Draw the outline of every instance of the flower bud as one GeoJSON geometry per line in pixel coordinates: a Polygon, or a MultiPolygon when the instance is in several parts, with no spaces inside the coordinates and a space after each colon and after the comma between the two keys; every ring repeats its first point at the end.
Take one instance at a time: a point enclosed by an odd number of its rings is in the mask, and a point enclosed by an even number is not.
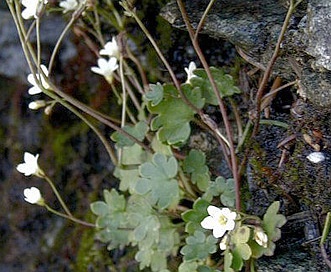
{"type": "Polygon", "coordinates": [[[35,100],[37,101],[30,102],[28,106],[29,108],[33,110],[38,110],[36,109],[42,108],[46,106],[46,101],[42,100],[35,100]]]}

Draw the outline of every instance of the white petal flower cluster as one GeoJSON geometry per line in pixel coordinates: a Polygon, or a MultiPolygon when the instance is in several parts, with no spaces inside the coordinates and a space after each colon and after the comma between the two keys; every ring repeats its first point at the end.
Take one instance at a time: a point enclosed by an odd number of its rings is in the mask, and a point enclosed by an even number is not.
{"type": "Polygon", "coordinates": [[[98,59],[98,67],[92,67],[91,69],[93,72],[98,74],[104,76],[106,80],[110,83],[112,82],[113,76],[114,71],[119,67],[117,63],[117,59],[119,58],[120,54],[118,45],[116,40],[113,36],[112,41],[108,41],[105,45],[104,48],[99,51],[99,55],[104,55],[109,57],[109,59],[101,58],[98,59]]]}
{"type": "MultiPolygon", "coordinates": [[[[237,212],[232,212],[231,210],[227,208],[223,208],[221,209],[211,205],[207,207],[207,211],[209,215],[201,222],[201,226],[206,229],[210,229],[213,230],[213,235],[216,239],[217,238],[223,237],[226,232],[229,231],[233,230],[235,227],[235,220],[237,216],[237,212]]],[[[225,251],[227,245],[228,235],[226,235],[222,240],[220,244],[220,248],[225,251]]]]}
{"type": "Polygon", "coordinates": [[[19,172],[24,174],[26,176],[35,175],[39,176],[38,175],[42,173],[42,171],[39,167],[38,162],[39,154],[38,154],[35,156],[28,152],[25,152],[24,155],[24,163],[19,164],[16,168],[19,172]]]}
{"type": "Polygon", "coordinates": [[[98,61],[98,67],[92,67],[91,69],[93,72],[98,74],[104,76],[107,81],[111,83],[112,81],[113,76],[113,72],[118,68],[117,60],[115,57],[111,57],[107,62],[107,60],[103,58],[99,58],[98,61]]]}
{"type": "Polygon", "coordinates": [[[38,17],[38,13],[43,4],[47,4],[48,2],[48,0],[22,0],[22,4],[25,8],[22,12],[21,14],[23,18],[27,20],[27,19],[36,18],[38,17]]]}
{"type": "Polygon", "coordinates": [[[104,48],[99,51],[99,54],[102,55],[108,56],[110,57],[114,57],[118,59],[120,54],[118,45],[116,40],[115,37],[112,37],[112,41],[108,41],[105,45],[104,48]]]}
{"type": "Polygon", "coordinates": [[[188,69],[186,66],[184,69],[187,74],[187,78],[186,83],[190,83],[190,80],[194,77],[196,77],[193,72],[197,69],[196,65],[192,60],[189,64],[189,65],[188,69]]]}
{"type": "Polygon", "coordinates": [[[102,56],[108,56],[109,58],[108,60],[104,58],[99,58],[98,61],[98,67],[92,67],[91,70],[95,73],[104,76],[106,80],[110,83],[111,83],[113,79],[113,75],[114,71],[118,68],[117,59],[119,58],[120,54],[118,45],[116,40],[114,36],[111,41],[107,42],[104,47],[98,53],[102,56]]]}
{"type": "MultiPolygon", "coordinates": [[[[29,74],[27,78],[28,82],[33,85],[28,91],[29,94],[32,95],[42,93],[42,90],[38,85],[34,78],[33,74],[29,74]]],[[[36,78],[41,81],[40,82],[45,89],[49,89],[50,87],[44,75],[36,74],[36,78]]],[[[48,71],[45,65],[41,65],[40,67],[47,78],[48,75],[48,71]]]]}
{"type": "Polygon", "coordinates": [[[36,204],[43,205],[44,203],[44,201],[38,188],[34,187],[30,187],[32,188],[26,188],[23,192],[24,196],[24,200],[31,204],[36,204]]]}
{"type": "Polygon", "coordinates": [[[59,3],[59,5],[62,9],[63,7],[63,13],[67,13],[67,12],[76,10],[79,5],[79,1],[75,0],[64,0],[59,3]]]}

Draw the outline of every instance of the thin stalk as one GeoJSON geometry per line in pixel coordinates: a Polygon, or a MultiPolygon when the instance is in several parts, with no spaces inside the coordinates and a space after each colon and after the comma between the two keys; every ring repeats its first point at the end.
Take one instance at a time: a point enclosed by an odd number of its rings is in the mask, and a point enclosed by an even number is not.
{"type": "Polygon", "coordinates": [[[145,73],[143,68],[141,64],[138,59],[134,56],[129,48],[125,50],[127,51],[128,56],[136,65],[140,75],[140,77],[142,80],[142,82],[144,87],[141,91],[139,87],[138,89],[141,94],[142,94],[146,93],[145,92],[149,87],[149,83],[147,79],[146,73],[145,73]]]}
{"type": "MultiPolygon", "coordinates": [[[[117,161],[116,155],[105,138],[92,123],[88,120],[73,107],[65,101],[59,98],[56,94],[51,91],[44,89],[39,80],[36,76],[36,72],[33,65],[31,58],[33,58],[35,64],[37,61],[35,56],[33,53],[33,49],[29,42],[25,42],[26,33],[24,32],[24,28],[23,23],[20,19],[20,14],[17,15],[12,5],[8,4],[18,32],[22,47],[24,53],[30,69],[35,79],[39,86],[45,93],[47,95],[62,105],[67,108],[81,119],[95,132],[104,145],[113,163],[116,165],[117,161]]],[[[58,89],[54,85],[49,82],[49,84],[53,90],[58,89]]],[[[20,11],[18,6],[17,12],[20,11]]],[[[40,71],[40,76],[43,71],[40,71]]],[[[47,76],[43,75],[45,78],[47,76]]]]}
{"type": "MultiPolygon", "coordinates": [[[[111,9],[113,13],[118,24],[119,30],[120,31],[122,31],[124,29],[124,25],[122,19],[117,10],[114,6],[112,0],[107,0],[107,4],[111,9]]],[[[109,16],[105,16],[106,18],[109,16]]]]}
{"type": "Polygon", "coordinates": [[[179,169],[179,179],[180,179],[182,184],[184,188],[186,193],[187,193],[194,201],[197,197],[191,186],[189,181],[184,174],[182,170],[183,169],[179,169]]]}
{"type": "Polygon", "coordinates": [[[125,125],[126,121],[126,112],[127,104],[126,106],[127,99],[127,95],[126,91],[124,75],[123,68],[123,57],[121,54],[120,58],[119,63],[120,79],[122,91],[122,107],[121,124],[122,129],[125,125]]]}
{"type": "Polygon", "coordinates": [[[261,105],[265,99],[271,96],[272,96],[282,90],[286,88],[294,85],[298,83],[298,80],[293,80],[295,81],[292,81],[277,88],[269,92],[265,95],[264,95],[262,99],[262,102],[261,105]]]}
{"type": "Polygon", "coordinates": [[[50,205],[44,204],[44,207],[49,211],[59,216],[72,221],[79,224],[89,227],[91,227],[95,228],[96,226],[97,225],[84,221],[83,221],[72,216],[69,216],[60,212],[57,211],[49,206],[50,205]]]}
{"type": "MultiPolygon", "coordinates": [[[[122,129],[125,125],[126,121],[127,97],[125,85],[124,75],[123,68],[123,57],[121,53],[119,61],[119,67],[120,73],[119,71],[120,76],[120,80],[122,89],[122,106],[121,123],[121,127],[122,129]]],[[[119,149],[119,161],[122,162],[122,154],[123,148],[119,149]]]]}
{"type": "Polygon", "coordinates": [[[238,108],[234,100],[230,96],[229,100],[233,111],[233,113],[236,120],[236,123],[238,131],[238,139],[240,139],[242,137],[243,133],[242,120],[241,122],[240,114],[238,110],[238,108]]]}
{"type": "Polygon", "coordinates": [[[86,105],[82,106],[81,107],[82,103],[78,102],[77,104],[77,100],[61,91],[53,84],[49,82],[50,85],[53,90],[59,95],[66,100],[71,104],[74,105],[81,110],[97,120],[123,135],[125,136],[142,147],[147,151],[151,153],[153,153],[152,149],[124,130],[99,114],[92,110],[88,107],[86,105]]]}
{"type": "Polygon", "coordinates": [[[194,48],[207,74],[207,75],[217,99],[222,116],[226,131],[228,139],[230,151],[231,163],[232,168],[231,168],[235,182],[236,207],[237,211],[240,211],[241,207],[240,194],[240,177],[238,171],[238,167],[233,140],[230,123],[227,115],[225,106],[215,81],[212,75],[208,64],[202,52],[197,40],[194,39],[194,32],[190,23],[184,6],[182,0],[177,0],[178,5],[189,34],[191,40],[194,48]]]}
{"type": "Polygon", "coordinates": [[[213,5],[215,1],[216,0],[211,0],[209,3],[202,16],[197,27],[194,37],[194,39],[195,41],[198,37],[198,35],[205,21],[206,17],[213,5]]]}
{"type": "Polygon", "coordinates": [[[61,205],[64,210],[68,216],[72,217],[72,214],[63,200],[57,189],[52,181],[48,176],[44,174],[43,177],[48,183],[52,189],[57,198],[61,205]]]}
{"type": "Polygon", "coordinates": [[[93,11],[94,16],[95,20],[95,24],[94,22],[93,26],[97,34],[97,37],[98,39],[101,43],[103,46],[105,43],[105,42],[103,38],[103,36],[101,32],[100,21],[99,15],[95,4],[95,7],[93,11]]]}
{"type": "Polygon", "coordinates": [[[255,136],[258,132],[259,129],[260,115],[262,100],[263,95],[272,72],[273,67],[279,55],[280,47],[289,24],[290,20],[291,17],[296,7],[301,1],[301,0],[294,4],[294,0],[291,0],[290,3],[286,16],[284,20],[282,28],[280,33],[272,56],[268,63],[261,82],[258,89],[256,96],[256,111],[255,122],[252,136],[255,136]]]}
{"type": "Polygon", "coordinates": [[[50,75],[52,70],[55,57],[57,54],[61,44],[65,36],[74,23],[77,19],[81,15],[85,8],[85,4],[83,3],[81,3],[79,8],[74,12],[73,13],[70,20],[63,30],[59,37],[53,50],[52,53],[49,63],[48,68],[49,75],[50,75]]]}
{"type": "Polygon", "coordinates": [[[36,40],[37,44],[37,69],[40,76],[41,74],[40,70],[41,58],[41,51],[40,34],[40,19],[38,16],[36,19],[36,36],[37,42],[36,40]]]}
{"type": "MultiPolygon", "coordinates": [[[[144,144],[140,141],[128,133],[109,121],[109,119],[72,97],[59,90],[52,82],[47,82],[53,91],[74,106],[93,117],[102,123],[124,135],[139,145],[143,147],[147,151],[152,153],[152,149],[144,144]]],[[[28,63],[30,69],[35,78],[35,81],[38,82],[39,86],[43,89],[39,81],[36,77],[36,72],[33,66],[32,61],[30,58],[30,52],[35,64],[37,59],[33,53],[33,49],[30,43],[25,43],[25,37],[24,26],[19,13],[17,16],[12,6],[10,4],[10,9],[14,19],[18,32],[23,50],[28,63]]],[[[113,162],[116,164],[117,160],[112,149],[109,145],[107,141],[89,121],[76,110],[67,103],[61,99],[60,99],[52,92],[44,89],[44,92],[49,96],[58,102],[63,105],[75,114],[90,126],[93,131],[97,133],[98,136],[105,146],[113,162]]]]}
{"type": "Polygon", "coordinates": [[[201,110],[199,109],[190,101],[188,99],[185,95],[181,89],[180,83],[179,82],[172,68],[166,59],[155,41],[147,29],[139,18],[135,12],[128,9],[126,9],[127,13],[128,11],[136,21],[148,39],[151,43],[156,52],[168,71],[171,77],[173,82],[179,93],[184,102],[195,112],[199,113],[201,116],[201,110]]]}

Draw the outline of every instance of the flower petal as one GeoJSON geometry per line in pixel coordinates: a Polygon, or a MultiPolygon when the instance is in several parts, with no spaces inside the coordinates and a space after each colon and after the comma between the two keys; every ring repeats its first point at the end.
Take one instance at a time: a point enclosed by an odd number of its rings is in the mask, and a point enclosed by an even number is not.
{"type": "Polygon", "coordinates": [[[218,217],[222,214],[221,209],[218,208],[214,206],[210,205],[211,206],[208,206],[207,210],[208,214],[214,217],[218,217]]]}
{"type": "Polygon", "coordinates": [[[213,231],[213,235],[215,238],[219,238],[223,236],[225,234],[226,230],[226,229],[219,226],[219,227],[214,228],[213,231]]]}
{"type": "Polygon", "coordinates": [[[209,217],[204,218],[202,222],[200,223],[203,228],[206,229],[213,229],[215,226],[215,219],[211,216],[207,216],[209,217]]]}

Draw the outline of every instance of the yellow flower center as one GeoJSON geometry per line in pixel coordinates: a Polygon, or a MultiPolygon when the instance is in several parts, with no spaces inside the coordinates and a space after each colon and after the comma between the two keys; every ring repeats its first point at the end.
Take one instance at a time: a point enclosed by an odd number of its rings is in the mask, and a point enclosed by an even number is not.
{"type": "Polygon", "coordinates": [[[218,221],[220,225],[226,225],[226,224],[228,220],[224,215],[220,215],[218,221]]]}

